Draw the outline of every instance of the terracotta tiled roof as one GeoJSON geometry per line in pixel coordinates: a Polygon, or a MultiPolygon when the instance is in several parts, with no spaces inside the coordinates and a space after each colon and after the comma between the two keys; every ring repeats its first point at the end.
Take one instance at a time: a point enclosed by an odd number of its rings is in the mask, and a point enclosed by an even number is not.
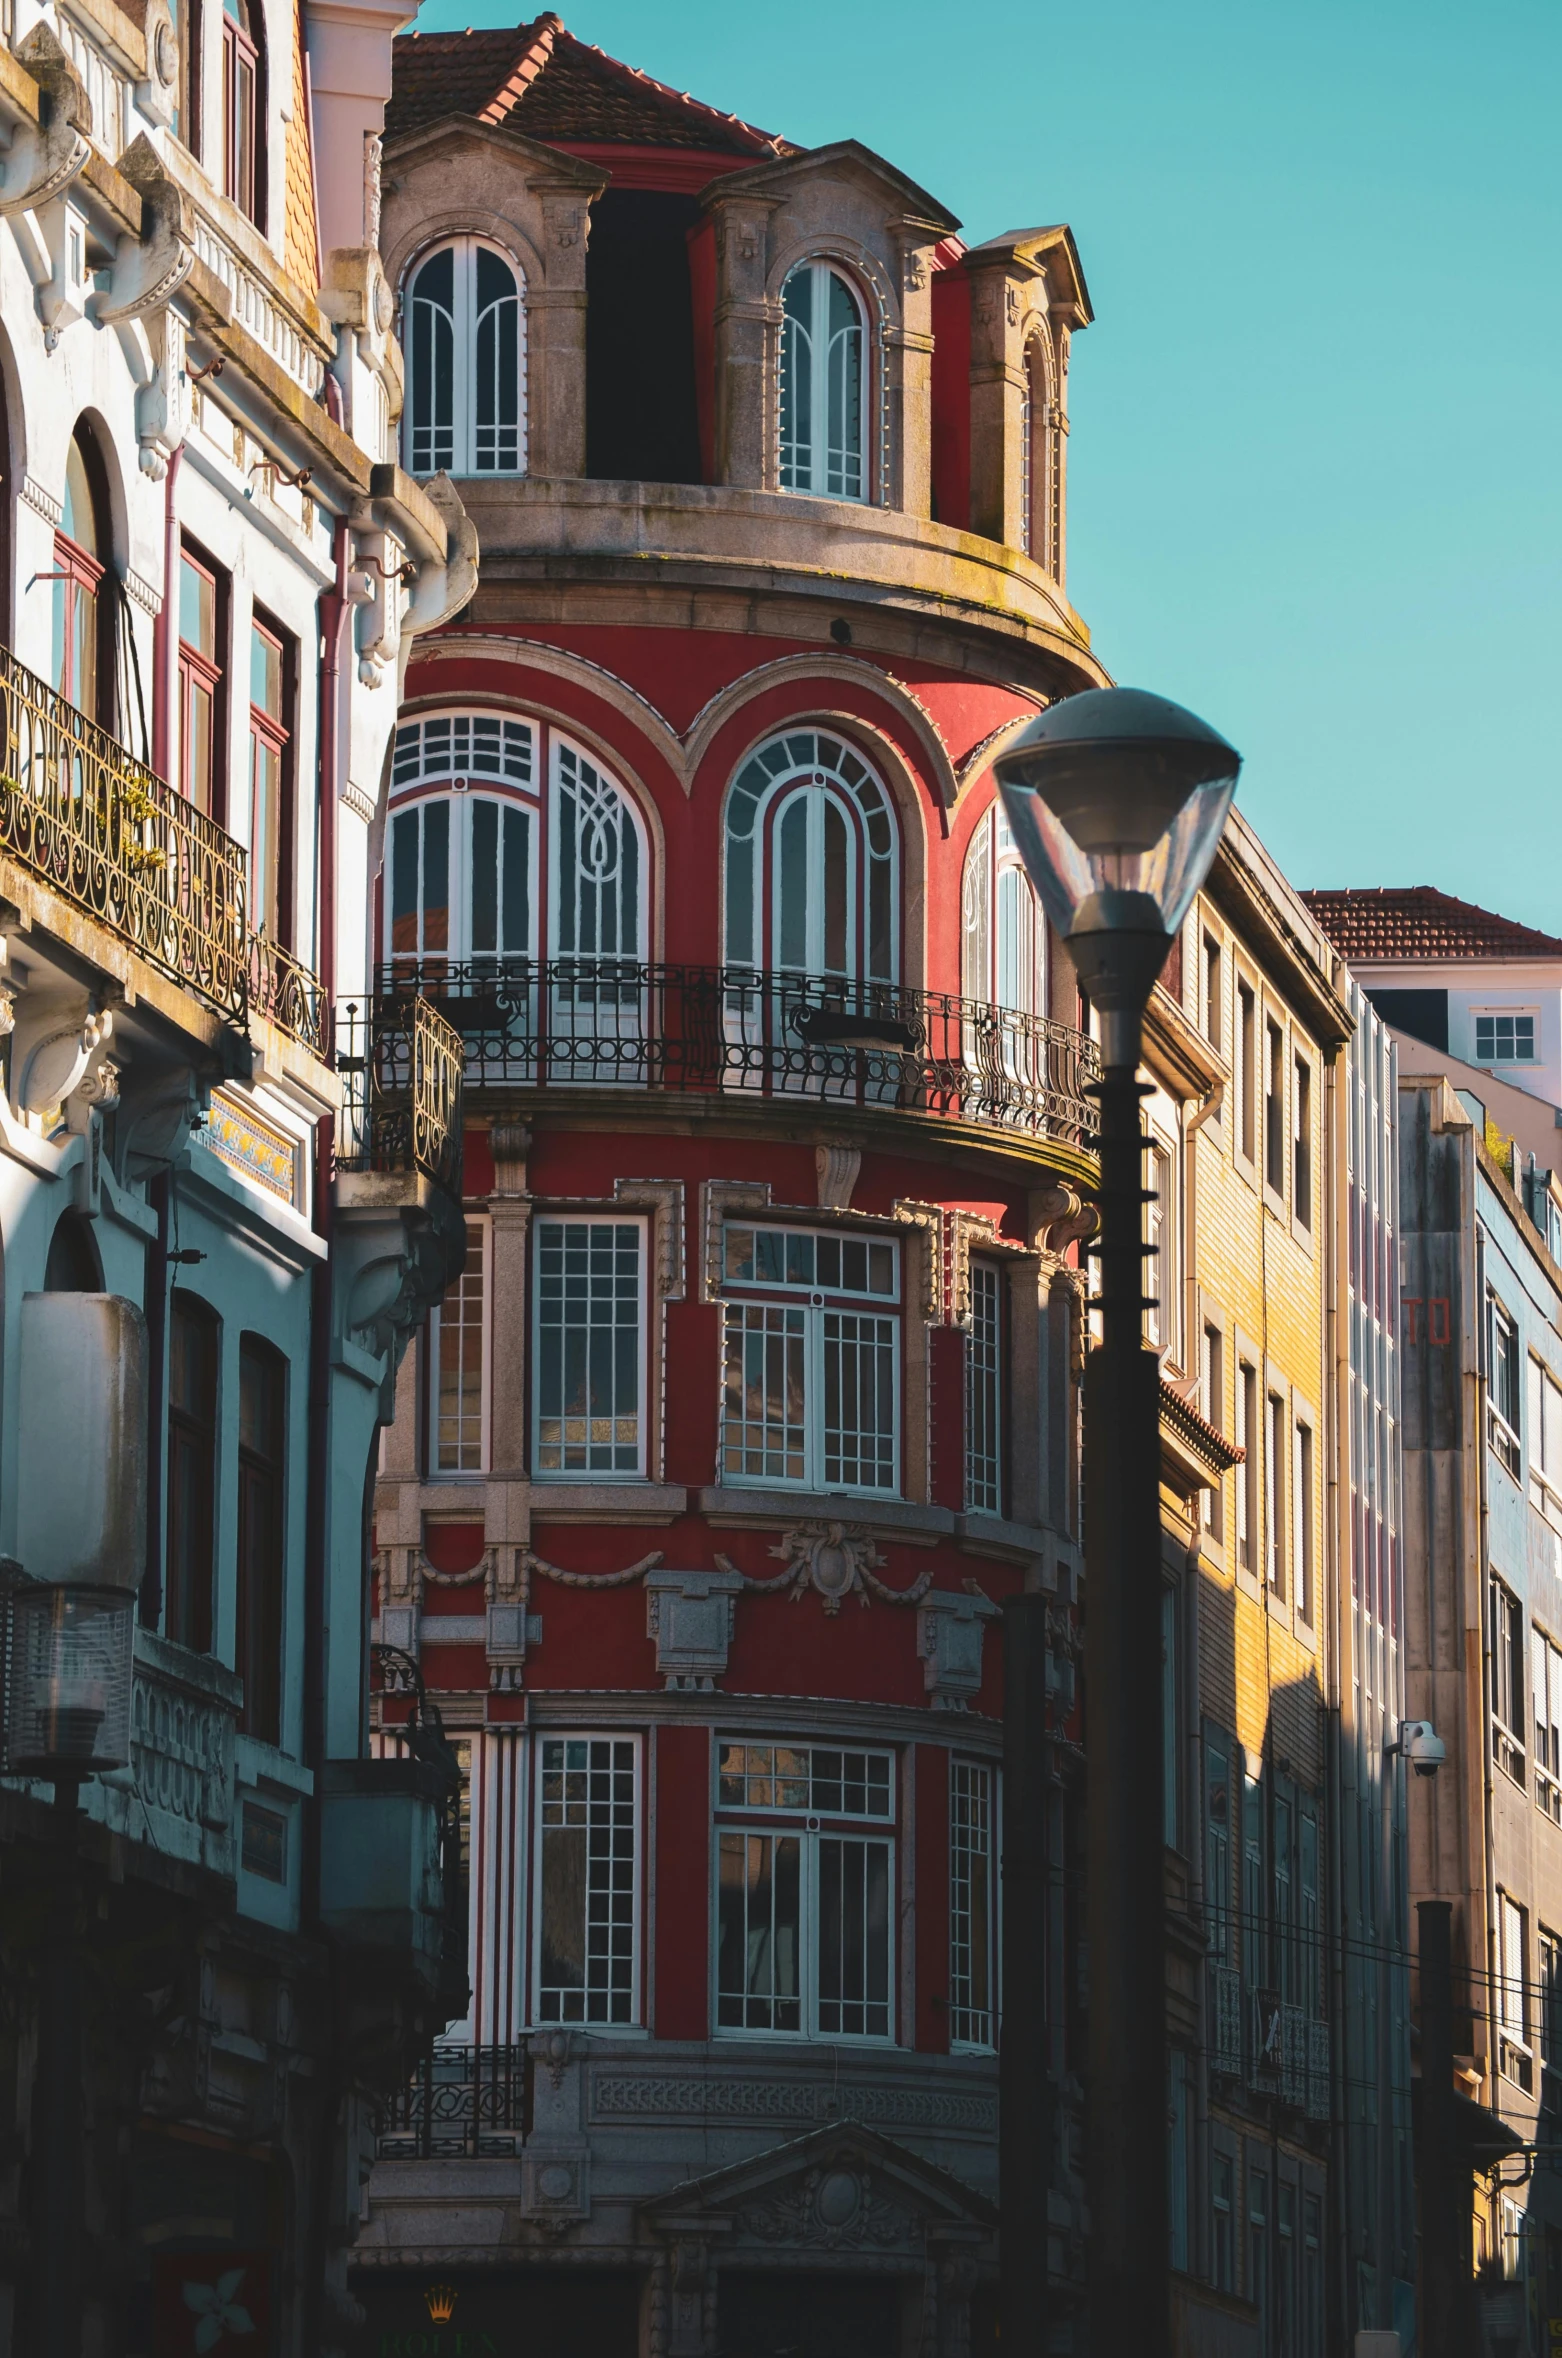
{"type": "Polygon", "coordinates": [[[405,35],[394,42],[393,91],[386,113],[386,136],[395,136],[451,115],[466,115],[491,123],[502,122],[530,137],[553,143],[621,143],[730,152],[757,159],[795,152],[789,143],[669,88],[570,35],[551,11],[513,29],[405,35]]]}
{"type": "Polygon", "coordinates": [[[1445,959],[1512,959],[1562,957],[1562,940],[1426,886],[1419,887],[1304,891],[1300,896],[1332,943],[1347,961],[1417,963],[1445,959]]]}

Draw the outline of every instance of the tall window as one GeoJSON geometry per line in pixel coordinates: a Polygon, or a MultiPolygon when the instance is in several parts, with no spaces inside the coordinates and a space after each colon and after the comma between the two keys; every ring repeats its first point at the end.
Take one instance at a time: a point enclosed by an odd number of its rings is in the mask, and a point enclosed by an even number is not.
{"type": "Polygon", "coordinates": [[[633,1738],[567,1736],[542,1739],[538,1773],[533,2014],[538,2024],[621,2025],[636,2020],[638,1955],[639,1787],[637,1744],[633,1738]]]}
{"type": "Polygon", "coordinates": [[[966,859],[962,891],[963,989],[967,999],[1032,1014],[1046,1013],[1046,922],[1020,858],[1001,802],[986,812],[974,831],[966,859]]]}
{"type": "Polygon", "coordinates": [[[1502,2071],[1527,2089],[1531,2081],[1529,1992],[1526,1976],[1526,1911],[1506,1892],[1499,1893],[1499,1924],[1500,1964],[1498,2002],[1502,2071]]]}
{"type": "Polygon", "coordinates": [[[1204,1768],[1205,1846],[1205,1903],[1209,1950],[1221,1964],[1229,1962],[1231,1935],[1231,1796],[1230,1755],[1227,1740],[1207,1728],[1205,1736],[1204,1768]]]}
{"type": "Polygon", "coordinates": [[[1265,1102],[1264,1106],[1265,1178],[1267,1185],[1277,1193],[1282,1193],[1285,1185],[1285,1074],[1284,1037],[1280,1027],[1272,1021],[1265,1021],[1265,1102]]]}
{"type": "Polygon", "coordinates": [[[252,221],[261,222],[264,193],[263,147],[264,83],[258,15],[247,0],[222,0],[224,147],[224,192],[252,221]]]}
{"type": "Polygon", "coordinates": [[[863,760],[843,741],[821,732],[800,729],[763,746],[745,763],[729,792],[726,821],[726,957],[734,965],[798,973],[892,981],[898,972],[897,909],[897,832],[885,788],[863,760]]]}
{"type": "Polygon", "coordinates": [[[1267,1979],[1269,1967],[1267,1889],[1265,1867],[1264,1791],[1260,1779],[1243,1776],[1241,1915],[1241,1944],[1244,1983],[1250,1992],[1256,1992],[1267,1979]]]}
{"type": "Polygon", "coordinates": [[[536,948],[534,867],[541,820],[535,790],[536,751],[533,724],[495,714],[449,714],[413,721],[398,729],[394,756],[386,902],[387,951],[393,959],[478,960],[532,955],[536,948]],[[441,785],[448,791],[407,798],[412,789],[441,785]]]}
{"type": "Polygon", "coordinates": [[[62,521],[55,534],[51,666],[52,685],[82,712],[106,726],[112,726],[111,639],[106,611],[113,578],[105,575],[109,553],[107,508],[97,454],[81,431],[76,433],[67,449],[62,521]]]}
{"type": "Polygon", "coordinates": [[[1218,939],[1205,932],[1202,936],[1200,1020],[1205,1037],[1218,1052],[1224,1045],[1223,1002],[1223,968],[1221,948],[1218,939]]]}
{"type": "Polygon", "coordinates": [[[1235,1080],[1237,1099],[1236,1143],[1240,1155],[1251,1164],[1256,1158],[1256,1002],[1252,987],[1240,979],[1236,985],[1237,1027],[1235,1080]]]}
{"type": "Polygon", "coordinates": [[[1179,1621],[1180,1593],[1175,1585],[1163,1584],[1161,1591],[1163,1839],[1168,1847],[1179,1848],[1181,1839],[1180,1787],[1181,1779],[1182,1724],[1180,1665],[1181,1654],[1179,1621]]]}
{"type": "Polygon", "coordinates": [[[1492,1670],[1493,1756],[1509,1773],[1523,1783],[1525,1732],[1523,1705],[1524,1677],[1523,1614],[1519,1600],[1500,1580],[1493,1578],[1490,1584],[1492,1670]]]}
{"type": "Polygon", "coordinates": [[[717,2026],[719,2031],[752,2031],[828,2039],[889,2041],[894,2035],[892,1987],[893,1761],[890,1753],[726,1742],[720,1752],[717,1805],[717,2026]],[[863,1821],[883,1825],[883,1833],[862,1832],[863,1821]]]}
{"type": "Polygon", "coordinates": [[[517,474],[525,467],[525,419],[523,374],[524,324],[520,279],[510,260],[493,246],[465,236],[436,250],[418,265],[407,288],[404,329],[409,381],[404,430],[408,470],[420,477],[443,470],[456,475],[517,474]]]}
{"type": "Polygon", "coordinates": [[[1562,1825],[1562,1652],[1532,1622],[1530,1646],[1535,1796],[1538,1805],[1556,1822],[1562,1825]]]}
{"type": "Polygon", "coordinates": [[[176,1291],[172,1298],[168,1327],[168,1481],[164,1629],[169,1638],[198,1652],[211,1652],[213,1641],[213,1583],[218,1393],[218,1321],[198,1298],[176,1291]]]}
{"type": "Polygon", "coordinates": [[[244,1732],[273,1745],[280,1744],[285,1584],[284,1492],[286,1364],[280,1354],[258,1336],[245,1335],[240,1342],[236,1668],[245,1685],[241,1724],[244,1732]]]}
{"type": "MultiPolygon", "coordinates": [[[[1537,1932],[1539,1979],[1539,2041],[1543,2063],[1552,2074],[1562,2069],[1562,1943],[1555,1934],[1542,1927],[1537,1932]]],[[[1554,2094],[1551,2109],[1555,2106],[1554,2094]]]]}
{"type": "Polygon", "coordinates": [[[186,545],[181,554],[179,585],[179,785],[185,796],[207,815],[221,818],[224,804],[221,747],[222,662],[220,641],[226,625],[226,579],[217,568],[186,545]]]}
{"type": "Polygon", "coordinates": [[[1002,1513],[1003,1396],[1002,1274],[993,1263],[973,1259],[970,1265],[970,1327],[967,1339],[966,1372],[966,1501],[971,1512],[1002,1513]]]}
{"type": "Polygon", "coordinates": [[[782,1484],[817,1490],[892,1493],[898,1488],[899,1267],[893,1244],[793,1230],[728,1226],[725,1233],[724,1377],[720,1476],[726,1484],[782,1484]]]}
{"type": "Polygon", "coordinates": [[[1211,2214],[1211,2263],[1214,2286],[1217,2291],[1230,2294],[1235,2290],[1233,2199],[1234,2162],[1229,2155],[1212,2154],[1210,2168],[1211,2214]]]}
{"type": "Polygon", "coordinates": [[[1239,1564],[1251,1573],[1257,1570],[1258,1483],[1259,1428],[1257,1371],[1249,1362],[1239,1363],[1236,1392],[1237,1429],[1234,1440],[1245,1453],[1236,1470],[1237,1544],[1239,1564]]]}
{"type": "Polygon", "coordinates": [[[250,709],[249,738],[251,923],[273,940],[286,943],[291,927],[290,890],[289,731],[286,720],[291,702],[294,665],[292,645],[283,632],[255,615],[250,635],[250,709]]]}
{"type": "Polygon", "coordinates": [[[559,957],[636,959],[644,955],[642,847],[637,820],[629,800],[607,774],[575,747],[556,739],[554,749],[554,826],[557,839],[554,860],[553,949],[559,957]]]}
{"type": "Polygon", "coordinates": [[[1281,1600],[1285,1593],[1284,1505],[1284,1481],[1287,1459],[1285,1402],[1278,1394],[1267,1394],[1264,1445],[1266,1582],[1271,1595],[1281,1600]]]}
{"type": "Polygon", "coordinates": [[[851,500],[866,497],[865,327],[862,305],[845,276],[824,262],[809,262],[794,268],[784,285],[780,402],[781,435],[780,478],[782,488],[851,500]]]}
{"type": "Polygon", "coordinates": [[[1294,1606],[1301,1619],[1310,1620],[1313,1612],[1314,1586],[1314,1440],[1311,1426],[1299,1420],[1293,1429],[1291,1499],[1292,1521],[1292,1581],[1294,1606]]]}
{"type": "Polygon", "coordinates": [[[1312,1224],[1312,1068],[1300,1055],[1294,1061],[1293,1140],[1293,1176],[1292,1205],[1294,1217],[1300,1225],[1310,1228],[1312,1224]]]}
{"type": "MultiPolygon", "coordinates": [[[[1200,1370],[1200,1399],[1202,1412],[1207,1422],[1218,1432],[1224,1432],[1225,1405],[1224,1392],[1224,1337],[1218,1326],[1206,1320],[1202,1328],[1200,1370]]],[[[1222,1539],[1224,1534],[1224,1496],[1222,1484],[1210,1484],[1202,1492],[1204,1524],[1214,1539],[1222,1539]]]]}
{"type": "Polygon", "coordinates": [[[989,1765],[952,1757],[950,1767],[950,2040],[954,2046],[990,2048],[997,2044],[994,1998],[994,1772],[989,1765]]]}
{"type": "Polygon", "coordinates": [[[1532,1355],[1528,1363],[1529,1389],[1529,1494],[1532,1505],[1556,1528],[1562,1529],[1562,1387],[1543,1363],[1532,1355]]]}
{"type": "Polygon", "coordinates": [[[487,1464],[487,1388],[486,1315],[488,1223],[470,1217],[466,1223],[467,1251],[462,1273],[432,1314],[432,1471],[439,1473],[481,1472],[487,1464]]]}
{"type": "Polygon", "coordinates": [[[542,1218],[536,1224],[534,1375],[535,1409],[534,1473],[543,1478],[594,1478],[637,1475],[644,1470],[644,1331],[643,1224],[638,1220],[542,1218]]]}
{"type": "Polygon", "coordinates": [[[1520,1400],[1521,1380],[1519,1335],[1515,1321],[1493,1294],[1489,1299],[1489,1438],[1494,1451],[1510,1473],[1517,1476],[1520,1469],[1520,1400]]]}
{"type": "Polygon", "coordinates": [[[1269,2183],[1267,2171],[1250,2168],[1248,2174],[1248,2254],[1246,2298],[1255,2306],[1260,2317],[1268,2319],[1270,2303],[1269,2183]]]}

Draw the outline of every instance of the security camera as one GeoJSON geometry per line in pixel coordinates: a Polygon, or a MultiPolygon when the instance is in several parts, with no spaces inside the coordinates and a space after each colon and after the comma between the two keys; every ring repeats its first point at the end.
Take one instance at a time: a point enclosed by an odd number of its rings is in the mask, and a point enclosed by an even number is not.
{"type": "Polygon", "coordinates": [[[1446,1745],[1437,1735],[1432,1722],[1421,1720],[1401,1722],[1398,1749],[1419,1777],[1433,1776],[1446,1759],[1446,1745]]]}

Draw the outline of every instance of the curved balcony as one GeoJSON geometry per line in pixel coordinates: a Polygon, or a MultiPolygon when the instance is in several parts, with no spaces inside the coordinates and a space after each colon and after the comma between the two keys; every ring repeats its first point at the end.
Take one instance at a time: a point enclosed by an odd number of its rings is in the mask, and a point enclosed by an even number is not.
{"type": "Polygon", "coordinates": [[[414,1006],[435,1005],[465,1046],[465,1081],[478,1089],[669,1092],[734,1111],[775,1102],[934,1119],[1015,1140],[1093,1152],[1098,1116],[1088,1091],[1098,1075],[1097,1049],[1083,1034],[1057,1021],[948,994],[843,978],[609,959],[398,960],[378,972],[376,1021],[393,1035],[414,1006]]]}
{"type": "Polygon", "coordinates": [[[350,1002],[338,1011],[335,1029],[336,1066],[344,1087],[335,1155],[339,1170],[421,1176],[459,1197],[461,1180],[463,1068],[466,1058],[461,1034],[432,1005],[429,997],[410,985],[406,990],[371,1007],[350,1002]]]}

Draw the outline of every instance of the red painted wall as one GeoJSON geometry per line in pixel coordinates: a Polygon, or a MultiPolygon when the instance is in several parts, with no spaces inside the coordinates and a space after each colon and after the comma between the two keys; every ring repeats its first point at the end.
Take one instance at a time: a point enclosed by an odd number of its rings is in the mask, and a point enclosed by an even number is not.
{"type": "Polygon", "coordinates": [[[947,266],[936,270],[931,286],[935,343],[931,369],[934,513],[938,522],[968,531],[970,514],[970,281],[962,269],[947,266]]]}
{"type": "Polygon", "coordinates": [[[656,1812],[655,1817],[656,1898],[654,2034],[660,2038],[702,2040],[709,2035],[709,1950],[711,1831],[710,1731],[704,1727],[660,1726],[655,1733],[656,1812]]]}

